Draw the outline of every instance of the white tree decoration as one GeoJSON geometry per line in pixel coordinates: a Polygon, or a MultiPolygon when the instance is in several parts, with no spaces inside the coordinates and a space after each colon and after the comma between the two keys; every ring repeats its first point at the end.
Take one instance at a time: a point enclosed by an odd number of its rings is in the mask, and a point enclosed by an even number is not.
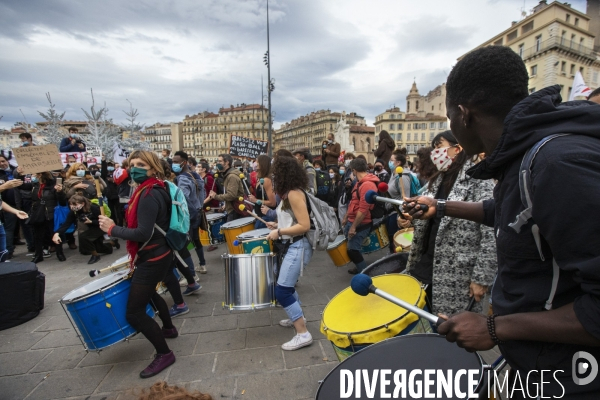
{"type": "Polygon", "coordinates": [[[88,120],[87,127],[89,134],[84,137],[86,146],[95,147],[99,147],[106,156],[107,160],[112,159],[114,143],[121,143],[121,133],[111,119],[108,118],[108,109],[106,105],[96,111],[93,90],[91,90],[92,101],[92,105],[89,112],[88,112],[82,108],[85,115],[88,120]]]}
{"type": "Polygon", "coordinates": [[[63,120],[65,113],[59,114],[55,109],[55,105],[51,99],[49,91],[46,95],[49,104],[49,108],[46,113],[38,112],[42,118],[44,118],[48,124],[47,125],[44,131],[44,139],[47,144],[55,144],[59,148],[61,142],[65,135],[61,129],[63,125],[63,120]]]}
{"type": "Polygon", "coordinates": [[[123,138],[120,144],[126,150],[150,150],[150,145],[144,141],[141,132],[144,127],[144,124],[139,124],[135,122],[139,114],[137,109],[134,109],[132,103],[127,99],[130,105],[129,111],[123,111],[127,117],[128,124],[122,124],[121,127],[124,131],[128,131],[128,138],[123,138]]]}

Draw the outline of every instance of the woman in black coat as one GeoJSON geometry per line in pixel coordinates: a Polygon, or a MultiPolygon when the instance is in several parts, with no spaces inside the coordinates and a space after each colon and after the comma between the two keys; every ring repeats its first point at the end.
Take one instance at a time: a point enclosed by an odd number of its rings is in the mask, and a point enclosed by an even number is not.
{"type": "Polygon", "coordinates": [[[394,141],[386,130],[382,130],[379,135],[379,140],[377,149],[373,152],[376,159],[381,159],[383,162],[384,168],[389,171],[389,167],[388,164],[391,158],[393,152],[396,146],[394,141]]]}
{"type": "MultiPolygon", "coordinates": [[[[35,252],[32,262],[37,263],[42,262],[45,256],[50,257],[49,248],[52,244],[51,240],[54,227],[54,210],[57,205],[65,205],[64,198],[65,197],[56,192],[62,190],[62,186],[56,184],[51,172],[45,172],[32,175],[31,179],[32,183],[32,205],[29,219],[27,223],[31,226],[33,231],[35,252]]],[[[66,261],[61,244],[55,246],[57,258],[61,261],[66,261]]]]}

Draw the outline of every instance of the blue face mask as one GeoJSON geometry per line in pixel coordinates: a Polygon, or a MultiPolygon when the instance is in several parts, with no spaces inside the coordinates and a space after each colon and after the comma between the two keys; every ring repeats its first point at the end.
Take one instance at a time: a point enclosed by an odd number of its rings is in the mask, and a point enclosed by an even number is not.
{"type": "Polygon", "coordinates": [[[395,170],[395,166],[393,161],[389,161],[388,164],[391,171],[394,171],[395,170]]]}
{"type": "Polygon", "coordinates": [[[315,170],[317,171],[321,171],[321,168],[320,167],[316,167],[315,170]]]}
{"type": "Polygon", "coordinates": [[[182,166],[183,165],[174,163],[173,162],[172,167],[173,172],[178,173],[180,173],[182,170],[182,166]]]}
{"type": "Polygon", "coordinates": [[[110,171],[114,171],[115,169],[115,168],[110,166],[106,168],[108,169],[106,170],[110,171]]]}
{"type": "Polygon", "coordinates": [[[38,178],[36,176],[32,176],[31,178],[31,182],[36,183],[38,182],[38,178]]]}
{"type": "Polygon", "coordinates": [[[344,169],[340,169],[339,172],[340,175],[342,175],[346,172],[345,171],[344,169]]]}
{"type": "Polygon", "coordinates": [[[77,170],[76,172],[76,176],[79,177],[84,177],[86,173],[86,171],[84,170],[77,170]]]}

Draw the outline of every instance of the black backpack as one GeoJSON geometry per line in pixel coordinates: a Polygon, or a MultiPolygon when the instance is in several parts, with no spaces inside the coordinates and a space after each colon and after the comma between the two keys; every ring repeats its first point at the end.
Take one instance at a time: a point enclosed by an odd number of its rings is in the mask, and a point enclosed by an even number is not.
{"type": "Polygon", "coordinates": [[[333,192],[332,187],[332,181],[328,174],[323,171],[316,171],[316,197],[321,200],[329,203],[331,194],[333,192]]]}

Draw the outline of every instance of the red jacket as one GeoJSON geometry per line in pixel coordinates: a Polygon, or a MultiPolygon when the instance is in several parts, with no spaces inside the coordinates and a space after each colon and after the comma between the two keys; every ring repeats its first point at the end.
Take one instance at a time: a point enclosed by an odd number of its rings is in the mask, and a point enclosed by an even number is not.
{"type": "Polygon", "coordinates": [[[370,190],[377,191],[377,184],[379,183],[379,179],[374,175],[368,174],[360,180],[353,188],[352,193],[351,200],[348,207],[348,221],[353,223],[359,210],[366,215],[361,224],[366,224],[372,222],[370,211],[373,207],[373,205],[366,202],[365,195],[370,190]]]}
{"type": "MultiPolygon", "coordinates": [[[[217,188],[214,177],[210,174],[206,174],[204,178],[205,182],[204,186],[205,190],[205,195],[207,198],[211,190],[215,192],[217,192],[217,188]]],[[[219,207],[219,201],[217,200],[212,200],[204,204],[206,205],[204,206],[208,206],[216,208],[219,207]]]]}

